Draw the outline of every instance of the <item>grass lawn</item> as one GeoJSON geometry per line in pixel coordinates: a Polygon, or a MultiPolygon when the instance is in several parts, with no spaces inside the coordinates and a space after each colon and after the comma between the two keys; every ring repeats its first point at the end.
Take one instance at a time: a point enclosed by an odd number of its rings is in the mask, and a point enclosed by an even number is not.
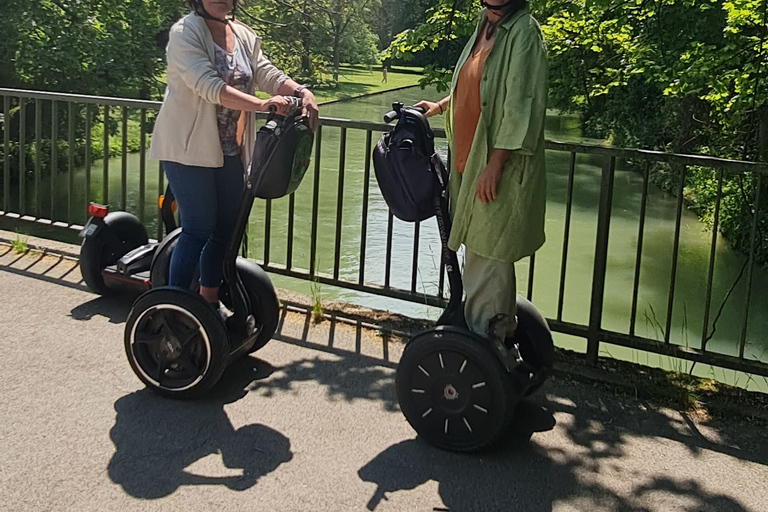
{"type": "MultiPolygon", "coordinates": [[[[353,97],[387,90],[405,86],[416,85],[421,77],[419,68],[403,68],[403,72],[389,70],[387,84],[382,83],[382,73],[380,67],[368,69],[362,66],[341,66],[338,85],[334,87],[328,87],[312,88],[318,103],[353,97]]],[[[268,96],[262,93],[257,93],[257,97],[264,98],[268,96]]],[[[330,79],[332,75],[328,74],[326,78],[330,79]]]]}

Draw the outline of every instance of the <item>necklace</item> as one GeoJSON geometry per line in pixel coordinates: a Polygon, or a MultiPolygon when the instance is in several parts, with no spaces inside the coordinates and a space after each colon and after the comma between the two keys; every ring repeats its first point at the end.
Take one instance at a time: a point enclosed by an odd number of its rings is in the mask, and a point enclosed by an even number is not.
{"type": "Polygon", "coordinates": [[[486,40],[490,40],[494,35],[499,21],[502,21],[498,19],[498,21],[494,22],[487,21],[487,24],[485,34],[485,38],[486,40]]]}

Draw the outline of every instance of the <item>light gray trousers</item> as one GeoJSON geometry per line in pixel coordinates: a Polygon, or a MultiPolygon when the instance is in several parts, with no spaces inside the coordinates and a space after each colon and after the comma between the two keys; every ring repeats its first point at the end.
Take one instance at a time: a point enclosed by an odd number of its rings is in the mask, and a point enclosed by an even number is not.
{"type": "Polygon", "coordinates": [[[517,326],[516,311],[516,280],[514,263],[493,260],[465,251],[465,263],[462,276],[466,297],[464,314],[469,328],[475,333],[485,337],[494,336],[501,340],[513,334],[517,326]],[[493,333],[489,332],[490,323],[495,318],[500,318],[495,324],[493,333]]]}

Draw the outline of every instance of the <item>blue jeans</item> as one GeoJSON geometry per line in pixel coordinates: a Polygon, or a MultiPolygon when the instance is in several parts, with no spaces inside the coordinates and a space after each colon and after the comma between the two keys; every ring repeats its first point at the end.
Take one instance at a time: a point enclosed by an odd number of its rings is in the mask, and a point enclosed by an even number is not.
{"type": "Polygon", "coordinates": [[[214,288],[221,285],[223,277],[223,260],[239,209],[244,188],[244,170],[239,156],[225,157],[223,168],[210,168],[189,166],[163,160],[162,166],[176,200],[181,220],[182,232],[171,257],[170,266],[169,285],[188,288],[199,264],[201,286],[214,288]]]}

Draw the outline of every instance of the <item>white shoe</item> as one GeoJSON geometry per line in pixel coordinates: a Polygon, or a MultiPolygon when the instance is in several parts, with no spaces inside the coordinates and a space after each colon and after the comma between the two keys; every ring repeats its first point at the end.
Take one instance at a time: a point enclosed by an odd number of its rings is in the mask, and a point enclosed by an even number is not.
{"type": "Polygon", "coordinates": [[[221,318],[226,325],[228,319],[234,315],[234,312],[229,309],[223,302],[219,301],[218,303],[218,307],[214,306],[221,318]]]}

